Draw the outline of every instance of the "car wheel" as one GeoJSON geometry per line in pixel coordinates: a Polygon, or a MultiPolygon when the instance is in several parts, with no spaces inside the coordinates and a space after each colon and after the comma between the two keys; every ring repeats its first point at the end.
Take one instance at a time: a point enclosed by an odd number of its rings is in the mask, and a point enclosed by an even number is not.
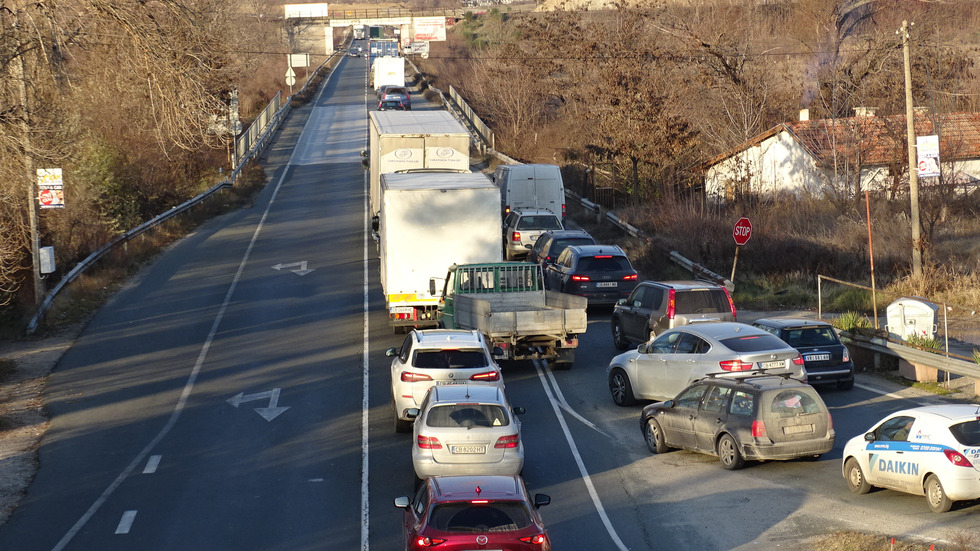
{"type": "Polygon", "coordinates": [[[617,369],[610,375],[609,386],[613,401],[618,406],[624,407],[634,405],[636,402],[629,379],[625,372],[617,369]]]}
{"type": "Polygon", "coordinates": [[[717,453],[723,467],[728,470],[736,470],[742,468],[745,463],[744,457],[742,455],[734,438],[728,434],[724,434],[719,441],[717,445],[717,453]]]}
{"type": "Polygon", "coordinates": [[[931,510],[936,513],[942,513],[947,512],[951,509],[952,503],[946,494],[940,481],[937,476],[933,474],[928,477],[925,483],[925,493],[928,505],[931,510]]]}
{"type": "Polygon", "coordinates": [[[845,462],[844,469],[844,475],[849,489],[852,493],[859,494],[865,494],[870,491],[871,487],[864,475],[859,463],[856,459],[852,457],[845,462]]]}
{"type": "Polygon", "coordinates": [[[625,336],[621,322],[615,319],[612,323],[612,333],[615,347],[620,351],[624,351],[628,349],[630,344],[629,340],[625,336]]]}
{"type": "Polygon", "coordinates": [[[849,390],[853,387],[855,382],[853,378],[846,381],[841,381],[837,383],[837,388],[840,390],[849,390]]]}
{"type": "Polygon", "coordinates": [[[655,418],[648,419],[644,433],[647,445],[651,453],[661,454],[666,453],[669,449],[665,442],[662,427],[655,418]]]}

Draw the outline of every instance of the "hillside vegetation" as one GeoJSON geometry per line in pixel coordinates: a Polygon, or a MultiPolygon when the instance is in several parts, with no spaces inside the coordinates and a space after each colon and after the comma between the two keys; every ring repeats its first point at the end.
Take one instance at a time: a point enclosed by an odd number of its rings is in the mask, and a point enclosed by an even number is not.
{"type": "Polygon", "coordinates": [[[980,111],[980,82],[975,64],[980,39],[980,4],[970,1],[935,3],[888,1],[801,0],[794,2],[661,2],[644,9],[625,7],[613,10],[530,12],[493,9],[479,15],[470,14],[451,30],[449,42],[437,44],[421,68],[443,89],[453,84],[495,131],[497,148],[519,160],[563,164],[571,188],[605,205],[654,237],[652,243],[637,243],[633,254],[653,278],[668,274],[661,251],[673,249],[727,277],[734,258],[731,225],[741,216],[750,216],[754,227],[752,240],[740,253],[736,283],[762,293],[770,305],[812,306],[817,273],[869,285],[870,263],[866,209],[870,211],[877,283],[904,294],[915,294],[979,309],[980,295],[977,276],[980,233],[978,193],[960,197],[938,187],[921,189],[927,278],[910,280],[911,237],[907,177],[902,190],[871,190],[869,210],[863,196],[841,193],[786,199],[748,195],[720,208],[703,202],[701,163],[809,109],[810,119],[851,117],[855,107],[873,106],[881,116],[905,113],[903,59],[898,31],[904,19],[914,22],[911,44],[913,94],[916,105],[933,113],[980,111]]]}

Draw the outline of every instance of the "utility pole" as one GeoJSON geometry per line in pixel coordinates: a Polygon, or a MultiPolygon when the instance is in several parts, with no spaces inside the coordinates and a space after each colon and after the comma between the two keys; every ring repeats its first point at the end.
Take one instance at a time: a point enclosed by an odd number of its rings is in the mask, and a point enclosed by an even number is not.
{"type": "Polygon", "coordinates": [[[907,129],[909,182],[910,186],[912,255],[913,280],[920,280],[922,276],[922,252],[921,229],[919,206],[917,167],[915,145],[914,112],[911,83],[911,70],[909,46],[910,28],[915,23],[909,23],[906,19],[903,23],[900,31],[903,48],[905,85],[907,129]]]}

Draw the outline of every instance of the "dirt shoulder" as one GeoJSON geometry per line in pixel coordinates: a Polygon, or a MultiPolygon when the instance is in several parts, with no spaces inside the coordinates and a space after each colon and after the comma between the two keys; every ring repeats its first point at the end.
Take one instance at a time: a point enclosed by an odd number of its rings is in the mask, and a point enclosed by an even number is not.
{"type": "Polygon", "coordinates": [[[64,352],[70,348],[85,324],[79,323],[47,331],[45,335],[13,341],[0,342],[0,420],[0,525],[6,521],[25,493],[35,475],[38,464],[38,450],[42,436],[48,427],[49,421],[41,396],[50,374],[64,352]]]}

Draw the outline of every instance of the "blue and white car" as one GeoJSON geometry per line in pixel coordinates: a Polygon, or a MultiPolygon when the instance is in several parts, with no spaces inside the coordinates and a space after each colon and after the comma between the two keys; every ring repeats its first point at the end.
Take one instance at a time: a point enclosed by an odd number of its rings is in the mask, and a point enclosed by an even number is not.
{"type": "Polygon", "coordinates": [[[980,499],[980,404],[925,406],[895,412],[874,425],[866,434],[857,436],[848,441],[844,448],[842,473],[851,492],[864,495],[873,487],[881,487],[918,495],[924,495],[931,510],[938,513],[949,511],[954,501],[980,499]]]}

